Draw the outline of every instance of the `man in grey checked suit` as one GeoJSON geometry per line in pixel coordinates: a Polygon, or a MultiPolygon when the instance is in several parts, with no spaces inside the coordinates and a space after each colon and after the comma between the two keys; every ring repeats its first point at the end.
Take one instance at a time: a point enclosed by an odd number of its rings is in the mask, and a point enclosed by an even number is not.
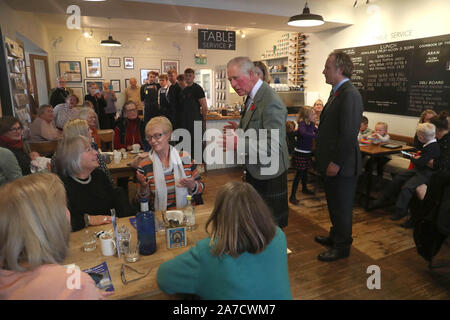
{"type": "Polygon", "coordinates": [[[326,83],[331,84],[333,88],[329,98],[321,114],[316,148],[315,153],[319,172],[324,176],[324,187],[332,226],[328,237],[320,236],[315,237],[316,242],[331,248],[318,256],[319,261],[332,261],[349,256],[352,240],[352,211],[357,180],[361,167],[361,156],[357,137],[362,118],[363,106],[361,95],[349,80],[353,69],[353,64],[349,56],[343,52],[333,51],[326,61],[323,73],[326,79],[326,83]]]}
{"type": "MultiPolygon", "coordinates": [[[[287,180],[287,171],[289,167],[289,160],[286,139],[286,132],[285,125],[287,117],[287,109],[279,96],[267,83],[262,81],[255,72],[253,62],[247,57],[238,57],[229,61],[227,65],[227,75],[231,85],[239,96],[247,95],[247,99],[245,109],[242,114],[240,123],[231,122],[224,128],[233,130],[242,129],[246,136],[240,140],[245,147],[242,155],[245,160],[245,180],[255,188],[272,211],[276,222],[281,228],[288,225],[288,203],[287,180]],[[261,129],[267,132],[267,150],[253,139],[246,135],[251,132],[259,133],[261,129]],[[262,151],[271,160],[267,161],[258,154],[262,151]]],[[[237,135],[231,145],[226,143],[228,149],[236,150],[238,139],[237,135]]]]}

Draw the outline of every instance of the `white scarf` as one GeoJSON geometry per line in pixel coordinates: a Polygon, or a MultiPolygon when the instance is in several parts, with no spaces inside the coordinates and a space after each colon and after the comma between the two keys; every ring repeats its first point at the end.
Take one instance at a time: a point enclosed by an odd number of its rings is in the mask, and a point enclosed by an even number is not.
{"type": "MultiPolygon", "coordinates": [[[[155,185],[155,211],[167,211],[167,189],[163,165],[157,154],[152,151],[150,157],[153,163],[153,170],[155,185]]],[[[176,194],[176,205],[177,209],[185,207],[187,203],[186,195],[188,195],[188,191],[186,187],[178,187],[179,183],[179,180],[186,177],[183,164],[177,150],[170,145],[169,153],[170,157],[169,170],[172,169],[174,174],[176,194]]]]}

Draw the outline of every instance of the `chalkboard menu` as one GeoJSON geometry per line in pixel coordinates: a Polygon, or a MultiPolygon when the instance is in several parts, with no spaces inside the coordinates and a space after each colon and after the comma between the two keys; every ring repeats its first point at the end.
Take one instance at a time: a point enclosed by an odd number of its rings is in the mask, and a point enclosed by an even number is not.
{"type": "Polygon", "coordinates": [[[360,47],[341,49],[350,56],[354,64],[354,69],[351,79],[353,83],[359,90],[363,98],[365,111],[412,116],[419,116],[424,109],[432,109],[438,112],[443,110],[450,111],[450,35],[439,36],[360,47]]]}

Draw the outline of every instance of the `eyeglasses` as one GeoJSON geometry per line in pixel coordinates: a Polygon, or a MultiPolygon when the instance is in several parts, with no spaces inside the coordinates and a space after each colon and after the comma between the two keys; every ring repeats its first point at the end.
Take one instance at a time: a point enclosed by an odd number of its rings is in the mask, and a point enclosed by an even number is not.
{"type": "Polygon", "coordinates": [[[135,112],[138,110],[135,108],[133,109],[127,109],[126,111],[127,113],[131,112],[135,112]]]}
{"type": "Polygon", "coordinates": [[[15,132],[13,131],[18,132],[22,130],[23,130],[22,127],[14,127],[10,128],[10,131],[15,132]]]}
{"type": "Polygon", "coordinates": [[[151,139],[155,139],[157,141],[161,140],[162,136],[166,133],[156,133],[155,135],[151,136],[152,135],[147,136],[147,140],[150,142],[153,140],[151,139]]]}
{"type": "Polygon", "coordinates": [[[122,264],[121,269],[121,279],[122,281],[125,285],[132,282],[139,280],[145,277],[151,272],[152,268],[151,266],[150,269],[145,274],[125,264],[122,264]],[[141,275],[140,277],[131,280],[127,280],[125,276],[125,268],[127,268],[141,275]]]}

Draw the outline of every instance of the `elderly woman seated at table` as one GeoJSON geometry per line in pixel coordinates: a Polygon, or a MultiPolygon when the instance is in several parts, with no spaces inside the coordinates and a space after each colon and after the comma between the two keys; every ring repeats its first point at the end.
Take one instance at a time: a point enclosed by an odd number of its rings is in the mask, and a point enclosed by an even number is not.
{"type": "Polygon", "coordinates": [[[95,283],[87,273],[79,272],[79,289],[72,289],[67,285],[73,277],[62,264],[68,251],[70,232],[70,214],[66,206],[66,195],[63,184],[57,176],[52,174],[35,174],[14,181],[1,187],[0,192],[0,258],[0,300],[11,299],[43,299],[47,300],[66,299],[102,299],[107,295],[96,288],[95,283]]]}
{"type": "Polygon", "coordinates": [[[0,118],[0,147],[8,149],[14,154],[17,160],[22,171],[22,175],[27,175],[31,173],[31,161],[38,158],[40,155],[36,152],[29,152],[26,148],[23,139],[23,128],[22,124],[18,118],[13,117],[9,116],[4,117],[0,118]]]}
{"type": "Polygon", "coordinates": [[[32,123],[30,127],[30,142],[38,142],[55,141],[61,139],[61,133],[57,130],[52,122],[54,118],[53,111],[53,106],[46,104],[39,106],[38,112],[38,116],[32,123]]]}
{"type": "Polygon", "coordinates": [[[117,189],[113,187],[105,173],[98,168],[98,152],[92,148],[90,141],[84,136],[79,136],[73,138],[63,139],[58,147],[56,154],[56,166],[59,174],[65,186],[68,198],[68,205],[71,212],[71,219],[72,231],[76,231],[90,225],[98,225],[111,223],[111,209],[115,209],[118,217],[125,216],[132,214],[127,198],[121,189],[117,189]]]}
{"type": "Polygon", "coordinates": [[[252,299],[265,300],[292,299],[288,272],[287,257],[287,247],[285,234],[275,224],[270,210],[254,188],[250,184],[243,182],[229,182],[220,188],[217,194],[214,208],[206,224],[206,230],[210,236],[197,242],[190,250],[160,265],[157,275],[157,282],[160,289],[169,294],[181,293],[198,295],[201,299],[252,299]]]}
{"type": "Polygon", "coordinates": [[[90,130],[95,143],[96,143],[97,147],[101,147],[101,143],[100,138],[98,134],[98,120],[97,115],[93,109],[89,108],[80,108],[79,112],[77,116],[77,119],[86,120],[90,130]]]}
{"type": "MultiPolygon", "coordinates": [[[[92,133],[87,123],[88,122],[84,120],[77,119],[67,122],[64,127],[63,136],[63,140],[67,140],[67,139],[76,137],[80,135],[86,137],[91,141],[92,141],[92,133]]],[[[99,165],[99,169],[103,171],[106,175],[111,184],[114,185],[113,181],[110,174],[103,157],[98,152],[97,157],[99,165]]],[[[52,172],[58,173],[55,162],[56,156],[56,152],[52,158],[52,172]]],[[[98,145],[94,142],[91,142],[91,147],[98,151],[98,145]]]]}
{"type": "Polygon", "coordinates": [[[199,203],[204,187],[197,169],[196,165],[190,155],[185,152],[180,152],[168,144],[172,133],[172,123],[165,117],[155,117],[150,120],[146,126],[146,136],[152,148],[147,159],[142,161],[137,170],[137,177],[140,183],[140,191],[137,196],[148,198],[153,198],[155,210],[167,210],[178,208],[182,208],[187,204],[186,195],[193,195],[194,203],[199,203]]]}
{"type": "Polygon", "coordinates": [[[65,123],[75,118],[76,112],[77,112],[76,107],[79,101],[77,96],[75,95],[69,95],[66,99],[66,103],[57,105],[54,109],[54,120],[53,120],[56,128],[60,130],[63,130],[65,123]]]}
{"type": "Polygon", "coordinates": [[[129,101],[124,105],[125,117],[121,117],[117,120],[115,130],[114,141],[114,145],[115,149],[119,149],[124,148],[131,151],[133,144],[139,144],[144,150],[148,151],[148,144],[145,138],[145,129],[143,121],[138,117],[138,112],[136,104],[131,101],[129,101]]]}

